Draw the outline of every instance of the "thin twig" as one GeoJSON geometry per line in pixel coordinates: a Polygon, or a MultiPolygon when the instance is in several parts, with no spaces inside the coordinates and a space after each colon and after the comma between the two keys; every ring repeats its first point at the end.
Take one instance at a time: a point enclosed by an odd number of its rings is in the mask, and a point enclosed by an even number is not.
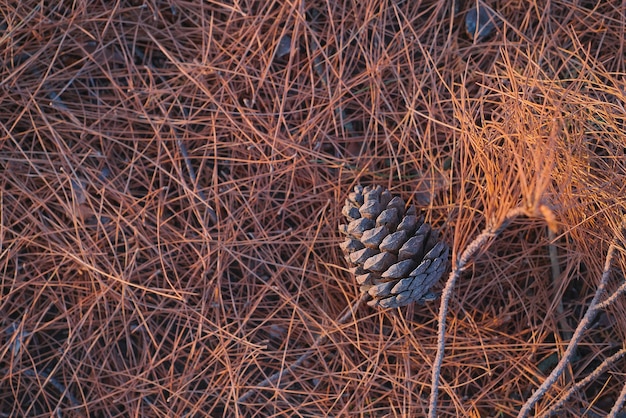
{"type": "Polygon", "coordinates": [[[597,309],[599,310],[604,309],[610,305],[621,295],[626,292],[626,281],[620,285],[619,288],[614,291],[613,294],[608,297],[602,302],[597,305],[597,309]]]}
{"type": "Polygon", "coordinates": [[[509,211],[501,222],[494,226],[488,227],[466,247],[450,274],[442,294],[439,314],[438,343],[437,351],[433,367],[431,380],[432,386],[429,405],[429,418],[436,418],[437,401],[441,369],[445,348],[446,317],[449,303],[456,281],[465,268],[472,257],[479,251],[484,248],[488,241],[498,235],[515,218],[527,212],[521,208],[516,208],[509,211]]]}
{"type": "MultiPolygon", "coordinates": [[[[260,383],[254,388],[249,390],[238,399],[237,403],[240,404],[246,401],[260,389],[268,386],[276,382],[286,375],[289,374],[298,367],[312,355],[317,350],[319,346],[325,342],[328,335],[328,333],[321,333],[308,350],[297,359],[294,363],[280,371],[275,373],[260,383]]],[[[348,307],[342,315],[336,322],[338,325],[346,322],[349,318],[353,317],[355,311],[365,302],[369,299],[369,293],[364,293],[355,304],[348,307]]]]}
{"type": "MultiPolygon", "coordinates": [[[[624,404],[625,404],[626,400],[626,383],[623,387],[621,392],[618,398],[614,404],[611,410],[607,416],[607,418],[616,418],[621,411],[624,404]]],[[[622,356],[626,350],[626,349],[622,349],[624,350],[621,350],[622,356]]]]}
{"type": "Polygon", "coordinates": [[[184,142],[176,136],[176,142],[179,148],[181,155],[184,159],[188,174],[190,178],[193,189],[197,194],[200,198],[200,203],[206,208],[210,221],[213,225],[217,223],[217,215],[214,209],[209,205],[208,200],[206,196],[202,190],[198,188],[197,179],[193,166],[191,163],[187,149],[187,148],[184,142]]]}
{"type": "Polygon", "coordinates": [[[44,378],[43,386],[49,383],[63,396],[70,402],[72,406],[77,407],[81,406],[81,403],[75,398],[71,392],[56,379],[48,373],[42,370],[38,371],[27,369],[22,372],[26,376],[32,377],[38,380],[38,383],[40,378],[44,378]]]}
{"type": "MultiPolygon", "coordinates": [[[[178,127],[172,127],[172,132],[174,136],[181,155],[183,159],[194,191],[200,198],[195,197],[196,201],[206,208],[209,220],[213,225],[217,224],[218,219],[217,214],[209,202],[207,197],[202,190],[198,188],[197,177],[189,156],[188,150],[183,140],[178,135],[178,127]]],[[[165,84],[169,84],[167,79],[163,76],[159,75],[159,71],[145,55],[140,48],[136,48],[129,44],[128,48],[132,51],[135,56],[156,74],[158,79],[165,84]]],[[[178,107],[186,118],[189,118],[189,111],[181,104],[180,100],[177,100],[178,107]]],[[[164,116],[170,121],[171,116],[164,105],[160,108],[164,116]]]]}
{"type": "MultiPolygon", "coordinates": [[[[626,353],[626,349],[622,349],[610,357],[606,359],[591,373],[583,379],[574,385],[562,396],[560,400],[549,408],[546,412],[539,416],[539,418],[546,418],[554,415],[574,393],[579,391],[588,384],[597,380],[600,376],[602,374],[617,361],[621,359],[626,353]]],[[[619,410],[621,405],[619,405],[620,400],[622,404],[626,395],[626,386],[613,408],[619,410]]]]}
{"type": "MultiPolygon", "coordinates": [[[[319,51],[322,56],[324,56],[324,52],[316,36],[312,33],[311,40],[312,44],[311,49],[311,54],[313,57],[313,67],[325,88],[329,90],[329,97],[332,97],[332,93],[330,90],[330,86],[324,64],[324,62],[316,52],[319,51]]],[[[354,124],[348,120],[348,117],[340,103],[335,106],[335,114],[341,123],[346,132],[346,137],[355,131],[354,124]]],[[[317,142],[316,147],[321,147],[321,142],[317,142]]],[[[314,10],[314,14],[316,17],[319,13],[314,10]]],[[[341,156],[335,155],[339,157],[341,156]]]]}
{"type": "MultiPolygon", "coordinates": [[[[557,290],[560,279],[561,272],[558,260],[558,251],[555,243],[556,235],[552,228],[548,227],[548,232],[549,242],[548,247],[551,265],[552,281],[553,288],[557,290]]],[[[561,328],[561,340],[559,349],[562,351],[562,346],[564,341],[570,341],[573,335],[564,316],[563,298],[559,298],[556,308],[558,315],[557,325],[561,328]]],[[[574,378],[568,368],[566,379],[569,381],[574,381],[574,378]]],[[[556,338],[555,341],[559,342],[556,338]]]]}
{"type": "MultiPolygon", "coordinates": [[[[558,251],[555,244],[556,236],[555,232],[552,229],[548,228],[549,240],[550,241],[548,247],[551,264],[552,280],[554,288],[556,288],[561,274],[558,258],[558,251]]],[[[563,316],[564,310],[562,298],[560,298],[556,308],[559,315],[558,323],[562,330],[562,337],[566,340],[570,340],[572,336],[572,333],[569,329],[569,327],[563,316]]]]}
{"type": "Polygon", "coordinates": [[[534,406],[552,386],[563,372],[569,363],[571,357],[576,349],[584,331],[588,328],[598,310],[598,302],[604,291],[610,275],[610,271],[611,261],[616,248],[612,243],[608,250],[602,275],[599,285],[587,311],[577,327],[572,338],[569,343],[563,356],[555,368],[542,384],[525,403],[518,414],[518,418],[522,418],[526,416],[534,406]]]}

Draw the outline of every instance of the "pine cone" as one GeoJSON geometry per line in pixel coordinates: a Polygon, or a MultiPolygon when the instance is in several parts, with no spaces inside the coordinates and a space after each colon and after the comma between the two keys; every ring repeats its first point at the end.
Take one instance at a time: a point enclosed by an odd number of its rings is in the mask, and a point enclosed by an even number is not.
{"type": "Polygon", "coordinates": [[[339,225],[340,232],[348,236],[341,246],[363,292],[367,292],[374,298],[367,304],[387,308],[393,308],[403,306],[415,301],[420,303],[437,298],[429,289],[440,279],[446,269],[449,255],[449,247],[442,241],[438,241],[438,233],[425,223],[423,217],[417,218],[415,206],[411,205],[405,210],[405,202],[399,197],[393,197],[389,190],[383,190],[379,185],[375,188],[357,185],[346,201],[342,213],[350,223],[339,225]]]}

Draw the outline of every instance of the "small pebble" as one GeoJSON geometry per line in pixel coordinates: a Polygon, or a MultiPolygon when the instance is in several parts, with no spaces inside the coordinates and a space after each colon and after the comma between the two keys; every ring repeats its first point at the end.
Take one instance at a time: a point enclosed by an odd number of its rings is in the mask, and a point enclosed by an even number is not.
{"type": "Polygon", "coordinates": [[[493,9],[481,3],[471,8],[467,13],[465,19],[466,30],[470,38],[474,40],[479,41],[491,35],[496,28],[500,26],[502,22],[493,9]]]}

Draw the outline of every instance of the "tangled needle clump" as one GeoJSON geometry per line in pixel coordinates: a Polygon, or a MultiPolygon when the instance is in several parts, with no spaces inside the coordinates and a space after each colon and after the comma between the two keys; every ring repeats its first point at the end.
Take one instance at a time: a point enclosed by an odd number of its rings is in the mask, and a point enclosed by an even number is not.
{"type": "Polygon", "coordinates": [[[393,308],[407,305],[413,302],[421,303],[437,298],[429,289],[440,279],[448,266],[449,248],[445,242],[439,240],[438,232],[425,222],[423,217],[417,217],[416,208],[412,205],[405,209],[405,204],[403,200],[378,186],[374,188],[357,185],[346,200],[342,213],[350,223],[339,225],[339,231],[348,236],[341,246],[363,292],[368,292],[373,299],[367,304],[387,308],[393,308]]]}

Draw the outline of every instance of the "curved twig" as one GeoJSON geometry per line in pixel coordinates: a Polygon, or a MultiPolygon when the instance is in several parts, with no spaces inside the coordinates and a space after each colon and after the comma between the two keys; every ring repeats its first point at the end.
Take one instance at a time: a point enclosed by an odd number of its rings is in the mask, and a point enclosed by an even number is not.
{"type": "MultiPolygon", "coordinates": [[[[611,410],[607,416],[607,418],[616,418],[620,412],[622,408],[626,402],[626,384],[625,384],[617,400],[613,406],[611,410]]],[[[626,350],[626,349],[622,350],[621,349],[622,355],[623,355],[626,350]]]]}
{"type": "Polygon", "coordinates": [[[616,248],[612,243],[607,252],[604,268],[599,285],[586,313],[578,325],[572,337],[563,356],[557,365],[541,385],[525,403],[518,414],[518,418],[522,418],[526,416],[547,391],[557,380],[567,366],[582,337],[583,333],[589,326],[599,309],[599,301],[603,293],[609,278],[610,272],[611,261],[616,248]]]}
{"type": "Polygon", "coordinates": [[[472,257],[481,249],[485,246],[490,239],[496,237],[514,218],[527,213],[525,209],[519,207],[510,210],[499,224],[487,228],[466,247],[453,268],[449,276],[442,294],[439,314],[438,341],[437,352],[433,366],[431,381],[432,387],[430,395],[429,408],[429,418],[436,418],[437,401],[441,369],[445,348],[446,317],[449,303],[456,281],[465,268],[472,257]]]}
{"type": "MultiPolygon", "coordinates": [[[[539,418],[547,418],[553,416],[564,404],[572,395],[580,390],[588,384],[598,379],[600,375],[606,371],[612,365],[626,354],[626,349],[622,349],[602,362],[594,371],[571,387],[561,398],[558,402],[551,406],[546,412],[539,416],[539,418]]],[[[619,399],[614,405],[613,410],[619,411],[626,395],[626,385],[620,396],[621,404],[619,399]]]]}

